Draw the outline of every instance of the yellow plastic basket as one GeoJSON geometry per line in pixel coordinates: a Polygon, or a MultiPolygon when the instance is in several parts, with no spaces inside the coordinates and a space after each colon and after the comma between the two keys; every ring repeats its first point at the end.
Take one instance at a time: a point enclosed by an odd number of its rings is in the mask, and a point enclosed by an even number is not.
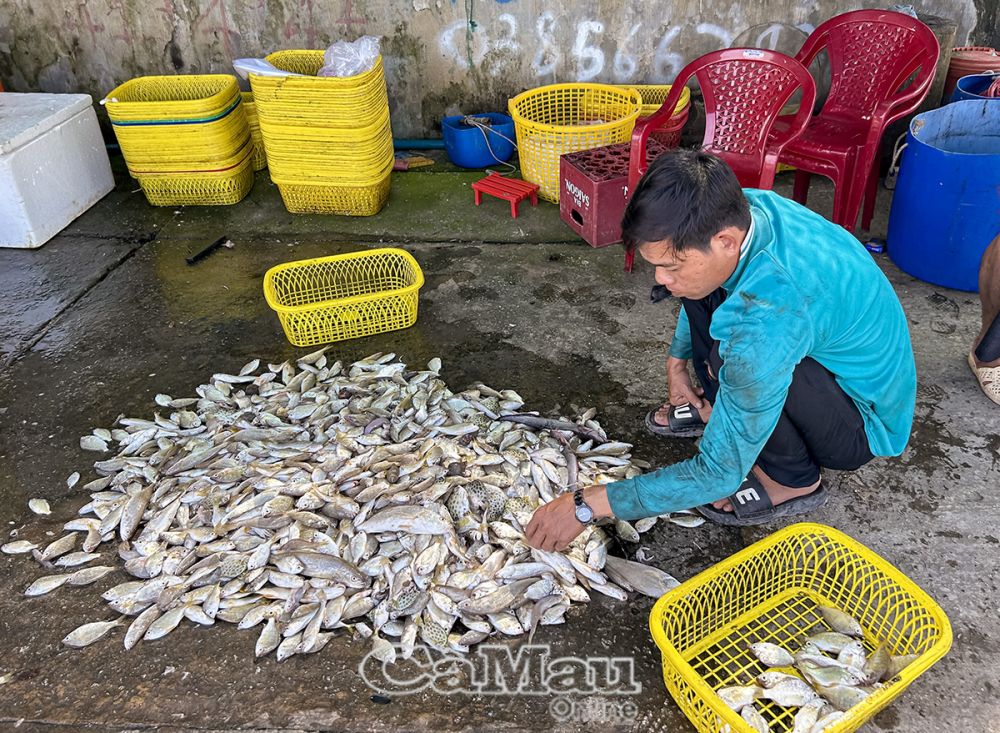
{"type": "Polygon", "coordinates": [[[268,305],[275,310],[288,340],[295,346],[310,346],[407,328],[417,320],[418,292],[424,281],[420,266],[409,253],[397,248],[380,248],[372,250],[281,264],[268,270],[264,279],[264,292],[268,305]]]}
{"type": "Polygon", "coordinates": [[[266,154],[252,93],[250,92],[242,92],[241,95],[250,132],[251,139],[254,146],[253,163],[253,168],[255,172],[266,168],[267,164],[266,154]]]}
{"type": "MultiPolygon", "coordinates": [[[[748,650],[749,644],[766,640],[794,651],[822,623],[816,605],[832,605],[857,618],[864,628],[867,653],[884,640],[893,654],[916,654],[920,656],[894,678],[826,730],[830,733],[852,733],[900,694],[917,677],[945,654],[953,641],[949,621],[940,607],[920,588],[884,559],[837,530],[818,524],[801,523],[787,527],[692,578],[659,599],[650,614],[650,631],[662,655],[663,675],[668,691],[700,733],[754,733],[741,717],[726,706],[714,691],[724,686],[749,684],[765,668],[748,650]]],[[[756,704],[774,733],[791,732],[795,708],[784,708],[766,700],[756,704]]]]}
{"type": "Polygon", "coordinates": [[[145,76],[129,80],[107,94],[104,103],[112,122],[176,120],[200,119],[218,114],[228,107],[239,91],[236,79],[233,75],[215,74],[208,75],[145,76]]]}
{"type": "Polygon", "coordinates": [[[381,56],[371,70],[352,77],[320,77],[314,76],[323,64],[324,51],[310,50],[288,50],[272,53],[265,59],[280,69],[308,76],[275,77],[250,74],[250,82],[262,124],[271,121],[292,125],[321,126],[327,128],[349,129],[374,123],[387,109],[388,101],[381,56]]]}
{"type": "Polygon", "coordinates": [[[273,179],[300,180],[304,182],[330,182],[353,183],[366,185],[382,178],[394,160],[391,136],[376,147],[353,151],[348,147],[327,146],[327,155],[311,154],[315,147],[303,145],[303,149],[294,153],[282,148],[273,147],[270,140],[264,137],[273,179]]]}
{"type": "MultiPolygon", "coordinates": [[[[659,110],[671,90],[672,85],[616,85],[623,89],[634,89],[639,92],[642,102],[641,117],[647,117],[659,110]]],[[[680,115],[690,104],[690,89],[685,85],[673,112],[674,116],[680,115]]]]}
{"type": "Polygon", "coordinates": [[[239,202],[249,193],[254,183],[253,148],[249,144],[238,163],[231,167],[215,171],[159,173],[133,173],[150,204],[156,206],[204,205],[231,205],[239,202]]]}
{"type": "Polygon", "coordinates": [[[109,93],[106,106],[124,157],[131,168],[170,171],[182,166],[210,169],[241,151],[251,134],[235,77],[227,75],[178,76],[140,77],[129,81],[109,93]]]}
{"type": "Polygon", "coordinates": [[[641,108],[641,96],[633,89],[597,84],[556,84],[529,90],[509,100],[509,110],[514,121],[523,178],[540,186],[538,196],[556,204],[559,200],[559,156],[563,154],[628,141],[641,108]]]}
{"type": "Polygon", "coordinates": [[[388,198],[391,185],[391,168],[382,177],[370,184],[355,184],[276,179],[272,171],[272,179],[277,185],[286,209],[291,213],[304,213],[327,214],[350,216],[373,216],[383,208],[388,198]]]}

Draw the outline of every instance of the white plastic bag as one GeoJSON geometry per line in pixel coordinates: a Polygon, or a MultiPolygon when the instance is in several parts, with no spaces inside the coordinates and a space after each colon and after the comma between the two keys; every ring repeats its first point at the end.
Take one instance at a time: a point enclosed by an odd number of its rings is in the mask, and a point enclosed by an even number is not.
{"type": "Polygon", "coordinates": [[[270,63],[263,59],[253,58],[242,58],[233,61],[234,70],[244,79],[248,79],[251,73],[266,76],[302,76],[301,74],[285,71],[274,66],[270,63]]]}
{"type": "Polygon", "coordinates": [[[350,77],[366,72],[373,68],[380,54],[380,38],[366,35],[352,42],[346,41],[338,41],[331,45],[324,54],[324,65],[318,72],[317,76],[338,77],[350,77]]]}

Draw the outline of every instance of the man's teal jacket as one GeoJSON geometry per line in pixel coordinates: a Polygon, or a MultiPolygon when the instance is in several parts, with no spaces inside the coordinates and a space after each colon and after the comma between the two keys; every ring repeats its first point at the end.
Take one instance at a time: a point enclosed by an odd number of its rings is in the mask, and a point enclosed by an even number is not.
{"type": "MultiPolygon", "coordinates": [[[[632,479],[608,484],[608,496],[614,515],[627,520],[662,514],[725,498],[733,493],[750,470],[779,420],[795,366],[805,357],[811,357],[833,373],[840,387],[855,401],[862,416],[873,456],[900,455],[910,435],[916,395],[916,373],[906,317],[893,288],[867,251],[850,233],[801,205],[768,191],[745,190],[754,224],[733,275],[722,285],[728,296],[713,314],[709,333],[718,342],[723,365],[719,374],[719,391],[696,457],[632,479]]],[[[692,358],[690,326],[682,309],[670,348],[672,357],[692,358]]]]}

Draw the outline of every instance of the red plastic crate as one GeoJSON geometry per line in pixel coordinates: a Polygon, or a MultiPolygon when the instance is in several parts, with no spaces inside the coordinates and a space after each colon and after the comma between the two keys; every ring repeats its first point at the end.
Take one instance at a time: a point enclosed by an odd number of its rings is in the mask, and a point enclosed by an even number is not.
{"type": "MultiPolygon", "coordinates": [[[[627,183],[631,142],[627,142],[563,155],[560,159],[560,216],[568,225],[593,247],[607,246],[621,241],[621,221],[629,196],[627,183]]],[[[650,138],[647,144],[647,160],[651,161],[669,149],[650,138]]]]}

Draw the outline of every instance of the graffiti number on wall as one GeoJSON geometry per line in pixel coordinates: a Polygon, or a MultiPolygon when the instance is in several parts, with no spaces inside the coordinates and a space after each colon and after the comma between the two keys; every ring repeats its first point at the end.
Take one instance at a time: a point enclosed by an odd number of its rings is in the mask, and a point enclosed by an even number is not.
{"type": "Polygon", "coordinates": [[[554,74],[563,56],[555,38],[556,22],[552,12],[546,11],[541,14],[536,23],[536,30],[538,41],[538,49],[533,59],[532,64],[534,70],[539,77],[554,74]]]}
{"type": "Polygon", "coordinates": [[[638,69],[638,62],[636,56],[628,51],[634,48],[634,40],[641,27],[641,23],[636,23],[631,29],[626,38],[618,44],[613,63],[613,75],[616,83],[625,83],[632,80],[638,69]]]}
{"type": "Polygon", "coordinates": [[[604,24],[598,21],[582,21],[578,24],[576,39],[571,52],[576,60],[576,77],[578,81],[589,81],[600,75],[603,71],[605,58],[604,53],[599,47],[588,45],[589,34],[601,35],[604,30],[604,24]]]}
{"type": "MultiPolygon", "coordinates": [[[[618,83],[627,83],[639,76],[647,77],[651,83],[670,83],[684,67],[685,58],[672,47],[687,25],[670,25],[655,45],[649,73],[640,73],[641,49],[651,42],[641,36],[642,23],[632,24],[624,38],[617,38],[610,73],[606,73],[606,55],[602,41],[606,25],[599,20],[583,19],[576,22],[569,52],[572,64],[570,72],[575,80],[583,82],[609,77],[618,83]]],[[[445,27],[439,38],[441,53],[455,63],[470,69],[478,68],[488,59],[488,73],[496,77],[517,63],[522,49],[517,18],[513,13],[501,13],[490,29],[465,19],[456,20],[445,27]]],[[[525,39],[525,46],[535,49],[530,65],[538,77],[553,76],[559,73],[564,57],[563,45],[568,34],[560,32],[559,21],[553,11],[544,11],[536,18],[534,39],[525,39]]],[[[701,21],[693,27],[695,33],[715,38],[714,47],[727,48],[733,40],[733,33],[722,26],[701,21]]],[[[759,44],[765,40],[773,44],[775,35],[770,28],[760,35],[759,44]]]]}

